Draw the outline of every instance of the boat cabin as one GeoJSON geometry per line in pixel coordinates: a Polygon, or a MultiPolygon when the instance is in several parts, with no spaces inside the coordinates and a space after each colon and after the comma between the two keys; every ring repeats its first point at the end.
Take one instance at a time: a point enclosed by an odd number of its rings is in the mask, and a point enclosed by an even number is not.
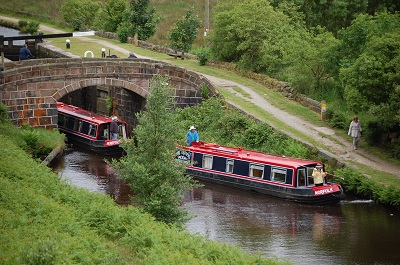
{"type": "Polygon", "coordinates": [[[75,106],[70,105],[60,102],[57,103],[58,115],[58,127],[61,132],[66,134],[69,142],[101,154],[110,155],[115,155],[122,154],[122,150],[119,146],[121,140],[129,138],[128,137],[127,125],[125,121],[118,120],[119,136],[117,140],[111,139],[110,126],[112,121],[111,117],[106,116],[94,113],[75,106]]]}
{"type": "Polygon", "coordinates": [[[191,164],[187,168],[187,172],[196,178],[255,191],[278,197],[284,198],[300,202],[319,204],[330,204],[336,203],[343,198],[343,190],[339,184],[331,183],[324,178],[324,185],[315,187],[312,175],[313,171],[317,165],[324,164],[320,161],[316,161],[283,156],[275,155],[249,150],[244,150],[240,147],[236,148],[226,146],[222,146],[213,143],[195,142],[189,147],[182,146],[179,150],[177,155],[178,159],[185,160],[191,164]]]}

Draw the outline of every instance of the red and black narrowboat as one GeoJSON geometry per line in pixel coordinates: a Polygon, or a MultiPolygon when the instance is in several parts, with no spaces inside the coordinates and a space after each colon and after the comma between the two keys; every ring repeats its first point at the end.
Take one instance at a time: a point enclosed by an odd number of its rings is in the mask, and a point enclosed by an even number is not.
{"type": "Polygon", "coordinates": [[[119,132],[119,136],[117,140],[112,140],[110,131],[111,117],[106,116],[94,113],[75,106],[69,105],[61,102],[57,102],[58,118],[58,129],[67,136],[68,142],[100,154],[108,156],[119,156],[123,154],[123,149],[119,146],[121,141],[128,138],[127,123],[121,120],[118,120],[119,132]]]}
{"type": "Polygon", "coordinates": [[[317,205],[327,205],[338,204],[345,196],[341,185],[329,182],[325,178],[323,186],[318,186],[314,185],[314,180],[312,176],[312,172],[317,165],[323,165],[323,170],[325,170],[325,165],[320,161],[316,161],[283,156],[267,154],[250,150],[245,150],[240,147],[236,148],[226,146],[222,146],[214,143],[198,142],[194,142],[190,147],[184,146],[180,146],[177,152],[176,157],[181,160],[190,161],[190,165],[186,169],[186,173],[197,179],[218,183],[285,199],[296,202],[317,205]]]}

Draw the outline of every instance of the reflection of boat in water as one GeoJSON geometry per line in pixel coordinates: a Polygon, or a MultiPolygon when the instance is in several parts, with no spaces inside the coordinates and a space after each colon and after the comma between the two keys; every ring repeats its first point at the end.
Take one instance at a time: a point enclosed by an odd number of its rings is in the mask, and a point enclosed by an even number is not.
{"type": "Polygon", "coordinates": [[[186,172],[196,178],[258,192],[276,197],[290,200],[296,202],[318,205],[336,204],[344,198],[343,188],[338,184],[325,181],[322,186],[318,186],[314,185],[312,174],[315,167],[323,162],[268,154],[249,150],[245,150],[240,147],[236,148],[222,146],[212,143],[198,142],[194,142],[190,147],[180,146],[176,154],[178,159],[183,160],[190,161],[190,165],[187,167],[186,172]]]}
{"type": "MultiPolygon", "coordinates": [[[[341,207],[331,206],[317,206],[305,204],[301,204],[263,195],[259,193],[250,193],[244,190],[239,190],[232,187],[221,185],[206,181],[201,181],[204,186],[185,193],[184,205],[191,206],[191,213],[197,217],[189,223],[192,230],[204,232],[210,230],[216,231],[213,236],[219,231],[238,237],[242,237],[247,241],[246,237],[252,237],[251,242],[264,241],[271,235],[287,235],[311,238],[318,240],[324,239],[325,235],[334,235],[340,233],[341,220],[344,216],[341,207]]],[[[223,235],[219,235],[215,238],[223,237],[223,235]]]]}
{"type": "Polygon", "coordinates": [[[84,148],[103,155],[122,155],[124,150],[119,146],[121,139],[127,139],[128,135],[126,122],[120,120],[118,121],[119,131],[119,139],[115,140],[111,140],[110,125],[112,120],[111,117],[100,115],[77,107],[60,102],[57,102],[58,118],[58,129],[67,136],[69,142],[84,148]]]}

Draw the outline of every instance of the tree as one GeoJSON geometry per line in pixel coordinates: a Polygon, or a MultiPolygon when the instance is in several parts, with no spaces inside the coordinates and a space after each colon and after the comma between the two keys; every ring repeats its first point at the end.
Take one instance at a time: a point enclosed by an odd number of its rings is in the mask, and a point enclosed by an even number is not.
{"type": "Polygon", "coordinates": [[[156,15],[154,8],[149,8],[149,0],[130,0],[130,12],[128,21],[130,25],[130,30],[133,36],[138,33],[138,38],[142,40],[146,40],[155,34],[156,30],[156,25],[160,19],[156,15]]]}
{"type": "Polygon", "coordinates": [[[121,178],[127,181],[132,191],[135,195],[133,202],[155,217],[155,219],[167,223],[181,224],[188,219],[188,212],[184,209],[180,208],[180,203],[183,198],[183,192],[191,189],[196,186],[196,182],[190,177],[184,175],[185,164],[174,159],[176,148],[176,139],[180,139],[177,133],[178,124],[173,109],[174,101],[172,97],[172,89],[166,87],[167,78],[158,76],[152,79],[151,84],[151,93],[147,96],[146,110],[137,115],[138,124],[135,130],[135,138],[121,145],[126,152],[126,156],[122,157],[119,161],[113,161],[112,163],[121,178]]]}
{"type": "Polygon", "coordinates": [[[90,28],[93,24],[95,18],[98,11],[101,7],[101,3],[89,0],[68,0],[61,6],[61,14],[65,22],[75,30],[90,28]]]}
{"type": "Polygon", "coordinates": [[[171,47],[175,49],[181,49],[188,52],[197,36],[199,30],[200,24],[200,20],[198,16],[194,15],[194,8],[192,7],[186,14],[183,19],[177,21],[175,25],[170,32],[169,37],[171,43],[171,47]]]}
{"type": "Polygon", "coordinates": [[[103,30],[107,32],[116,32],[119,25],[123,22],[125,18],[125,14],[127,10],[127,0],[107,0],[104,5],[104,6],[98,13],[96,17],[96,24],[98,28],[103,30]]]}

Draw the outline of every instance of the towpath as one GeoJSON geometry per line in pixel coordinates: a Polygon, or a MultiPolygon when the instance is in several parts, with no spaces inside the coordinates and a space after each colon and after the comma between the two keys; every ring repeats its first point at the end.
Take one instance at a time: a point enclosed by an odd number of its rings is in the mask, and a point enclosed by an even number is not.
{"type": "MultiPolygon", "coordinates": [[[[282,122],[287,126],[303,133],[311,137],[319,143],[317,148],[322,152],[325,153],[343,163],[356,167],[360,167],[367,166],[373,169],[391,174],[400,179],[400,166],[396,164],[380,158],[361,148],[354,152],[350,139],[345,139],[338,135],[331,128],[317,126],[306,120],[301,117],[290,114],[272,105],[264,96],[257,93],[250,87],[229,80],[218,78],[214,76],[198,73],[208,78],[219,90],[223,89],[240,97],[245,101],[250,102],[282,122]],[[233,88],[238,87],[248,95],[237,93],[233,88]]],[[[129,55],[130,51],[126,49],[105,40],[101,40],[84,37],[79,37],[80,41],[95,42],[102,47],[106,47],[119,52],[129,55]]],[[[62,33],[62,31],[41,24],[40,30],[53,33],[62,33]]],[[[0,16],[0,19],[15,21],[19,20],[10,17],[0,16]]],[[[247,112],[240,105],[227,101],[231,104],[247,112]]],[[[142,56],[136,52],[137,58],[142,58],[153,59],[148,57],[142,56]]],[[[293,137],[297,138],[288,131],[282,130],[287,134],[293,137]]]]}

